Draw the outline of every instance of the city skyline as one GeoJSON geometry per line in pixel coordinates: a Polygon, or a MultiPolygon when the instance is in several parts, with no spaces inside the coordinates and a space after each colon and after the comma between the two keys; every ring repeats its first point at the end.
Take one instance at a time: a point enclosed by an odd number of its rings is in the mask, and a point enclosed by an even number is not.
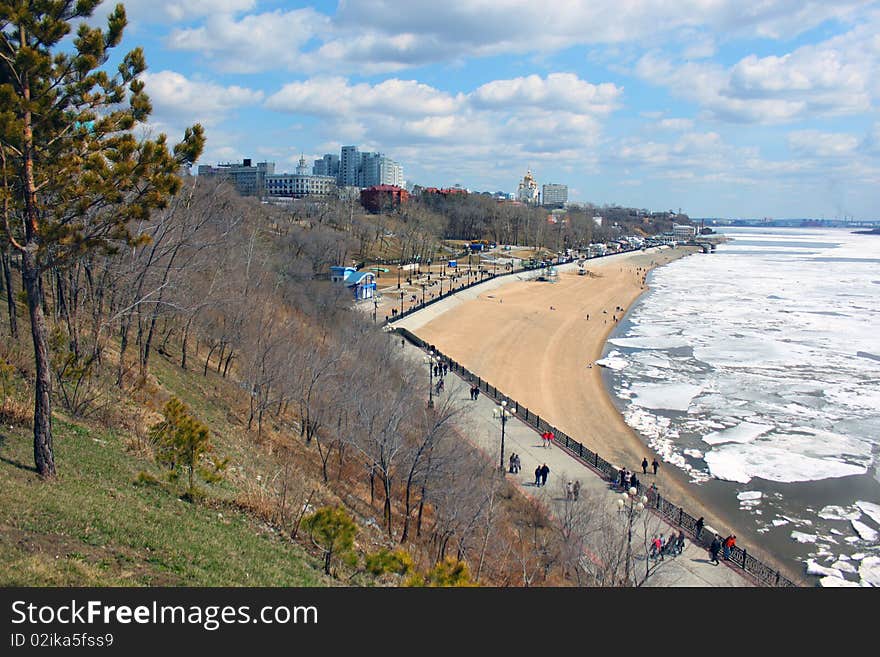
{"type": "Polygon", "coordinates": [[[567,184],[569,201],[651,208],[678,208],[692,216],[787,216],[876,218],[880,192],[879,45],[880,2],[857,0],[832,3],[772,0],[751,6],[729,0],[633,3],[625,6],[601,0],[586,6],[554,1],[538,4],[501,0],[490,5],[463,0],[438,6],[419,1],[403,4],[382,0],[300,3],[247,0],[156,2],[126,1],[130,22],[121,50],[143,45],[149,69],[144,78],[154,107],[154,129],[174,137],[195,120],[204,123],[209,143],[200,164],[244,159],[271,160],[292,171],[302,153],[309,163],[354,142],[366,150],[389,153],[406,167],[406,180],[421,185],[511,191],[529,168],[541,182],[567,184]]]}

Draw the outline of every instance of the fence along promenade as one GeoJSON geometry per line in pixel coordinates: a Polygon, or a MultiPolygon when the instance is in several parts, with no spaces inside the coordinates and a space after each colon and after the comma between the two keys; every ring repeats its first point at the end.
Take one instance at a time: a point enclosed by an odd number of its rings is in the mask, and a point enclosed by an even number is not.
{"type": "MultiPolygon", "coordinates": [[[[551,431],[555,436],[554,443],[587,466],[608,482],[617,482],[619,475],[619,470],[596,453],[575,440],[493,386],[429,344],[407,329],[398,327],[393,330],[421,350],[429,348],[448,365],[450,370],[476,386],[484,393],[492,397],[496,402],[507,401],[509,407],[513,408],[517,417],[540,433],[551,431]]],[[[674,525],[687,531],[696,543],[707,549],[711,539],[706,531],[698,540],[695,535],[697,519],[680,507],[663,498],[660,494],[639,483],[638,488],[640,493],[648,497],[648,508],[674,525]]],[[[736,545],[731,551],[729,561],[740,568],[760,584],[773,587],[794,587],[799,586],[774,569],[747,552],[747,548],[736,545]]]]}

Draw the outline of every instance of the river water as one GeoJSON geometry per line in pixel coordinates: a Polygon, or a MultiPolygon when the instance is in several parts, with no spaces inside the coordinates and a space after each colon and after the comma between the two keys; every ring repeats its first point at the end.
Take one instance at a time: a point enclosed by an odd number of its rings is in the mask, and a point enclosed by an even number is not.
{"type": "Polygon", "coordinates": [[[763,547],[801,567],[824,586],[880,585],[880,236],[858,235],[846,230],[724,228],[731,239],[711,254],[696,254],[655,270],[649,277],[650,291],[637,302],[608,342],[604,357],[610,388],[625,419],[670,466],[681,468],[708,499],[720,500],[740,525],[759,537],[763,547]]]}

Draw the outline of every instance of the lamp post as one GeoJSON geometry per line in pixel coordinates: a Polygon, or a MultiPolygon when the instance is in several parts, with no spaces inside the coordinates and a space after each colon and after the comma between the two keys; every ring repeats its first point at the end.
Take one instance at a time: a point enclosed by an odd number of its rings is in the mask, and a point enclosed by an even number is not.
{"type": "Polygon", "coordinates": [[[400,289],[401,285],[401,274],[402,264],[399,264],[397,268],[397,288],[400,289]]]}
{"type": "Polygon", "coordinates": [[[648,500],[646,496],[639,496],[638,491],[635,487],[630,487],[627,491],[623,493],[618,497],[617,502],[618,508],[626,514],[627,530],[627,549],[625,565],[625,580],[628,587],[631,583],[632,542],[633,524],[635,519],[644,510],[648,500]]]}
{"type": "Polygon", "coordinates": [[[399,293],[400,299],[400,313],[402,316],[403,310],[403,300],[405,293],[402,289],[399,293]]]}
{"type": "Polygon", "coordinates": [[[426,355],[422,361],[428,365],[429,373],[429,393],[428,406],[429,408],[433,407],[433,370],[437,360],[432,350],[426,355]]]}
{"type": "Polygon", "coordinates": [[[500,468],[502,475],[505,473],[504,458],[505,432],[506,423],[514,414],[513,410],[507,408],[507,401],[505,400],[501,402],[500,407],[493,408],[493,417],[500,420],[501,424],[501,438],[500,461],[500,468]]]}
{"type": "Polygon", "coordinates": [[[374,304],[373,317],[374,323],[376,323],[377,319],[377,313],[378,299],[374,294],[373,299],[373,306],[374,304]]]}

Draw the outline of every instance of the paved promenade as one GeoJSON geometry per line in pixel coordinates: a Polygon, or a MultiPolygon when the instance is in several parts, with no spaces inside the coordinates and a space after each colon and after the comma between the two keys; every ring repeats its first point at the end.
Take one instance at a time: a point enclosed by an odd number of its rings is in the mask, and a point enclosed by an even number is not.
{"type": "MultiPolygon", "coordinates": [[[[541,502],[550,513],[557,514],[565,503],[564,484],[568,481],[579,480],[581,484],[581,498],[593,504],[605,504],[608,516],[621,523],[627,522],[617,511],[617,500],[621,495],[612,490],[607,482],[586,465],[557,446],[545,447],[539,434],[532,428],[514,417],[505,425],[505,466],[512,451],[520,455],[522,470],[517,474],[507,474],[508,479],[514,481],[524,494],[541,502]],[[545,462],[550,469],[547,485],[539,488],[534,485],[534,469],[545,462]]],[[[643,586],[724,587],[751,587],[754,583],[737,568],[726,564],[715,565],[709,561],[706,551],[687,540],[684,552],[674,558],[666,557],[644,582],[643,586]]],[[[493,418],[494,401],[482,394],[475,402],[469,399],[469,383],[450,373],[446,378],[444,396],[452,395],[464,409],[455,421],[459,431],[484,453],[489,461],[499,465],[501,429],[500,420],[493,418]]],[[[407,342],[403,351],[416,367],[425,368],[423,351],[407,342]]],[[[644,522],[640,520],[634,523],[633,555],[642,554],[644,522]]],[[[648,531],[669,534],[674,529],[660,518],[655,516],[648,524],[648,531]]],[[[644,569],[644,557],[636,559],[635,570],[644,569]]],[[[651,474],[639,478],[648,486],[652,480],[651,474]]],[[[433,307],[421,312],[430,313],[433,307]]],[[[708,525],[704,532],[712,532],[708,525]]],[[[597,546],[596,553],[602,552],[597,546]]]]}

